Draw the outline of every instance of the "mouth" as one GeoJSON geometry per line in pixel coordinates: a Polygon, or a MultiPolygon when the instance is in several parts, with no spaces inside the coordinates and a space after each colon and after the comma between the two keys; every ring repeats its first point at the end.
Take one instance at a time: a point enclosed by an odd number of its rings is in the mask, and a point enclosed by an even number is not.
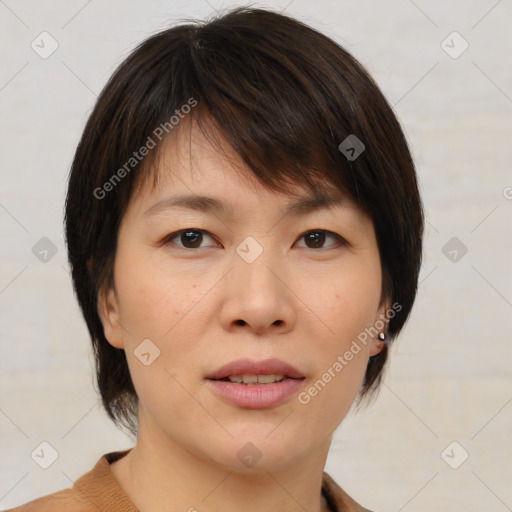
{"type": "Polygon", "coordinates": [[[207,380],[226,381],[238,384],[253,385],[267,385],[289,379],[296,379],[301,380],[305,379],[304,374],[299,370],[290,364],[278,359],[269,359],[259,362],[248,359],[239,359],[226,364],[207,376],[207,380]]]}
{"type": "Polygon", "coordinates": [[[208,386],[213,393],[224,402],[241,409],[271,409],[284,403],[301,390],[307,377],[299,370],[286,362],[276,359],[270,359],[259,362],[255,362],[248,359],[240,359],[227,364],[210,374],[206,378],[208,386]]]}
{"type": "Polygon", "coordinates": [[[241,375],[231,375],[227,377],[220,379],[209,379],[213,380],[245,385],[265,385],[277,383],[287,380],[291,379],[296,380],[301,380],[306,377],[302,377],[301,379],[289,377],[284,375],[268,374],[255,375],[251,374],[243,374],[241,375]]]}

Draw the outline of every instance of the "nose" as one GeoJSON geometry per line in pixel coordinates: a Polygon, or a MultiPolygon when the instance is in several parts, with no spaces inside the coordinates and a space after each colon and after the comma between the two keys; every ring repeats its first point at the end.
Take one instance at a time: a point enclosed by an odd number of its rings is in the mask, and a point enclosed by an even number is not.
{"type": "Polygon", "coordinates": [[[244,329],[263,336],[282,334],[293,329],[296,321],[296,309],[294,305],[294,296],[289,284],[290,280],[283,265],[272,255],[270,250],[264,250],[253,260],[245,258],[243,252],[234,254],[233,267],[226,277],[225,293],[220,314],[220,321],[224,329],[228,331],[233,331],[244,329]]]}

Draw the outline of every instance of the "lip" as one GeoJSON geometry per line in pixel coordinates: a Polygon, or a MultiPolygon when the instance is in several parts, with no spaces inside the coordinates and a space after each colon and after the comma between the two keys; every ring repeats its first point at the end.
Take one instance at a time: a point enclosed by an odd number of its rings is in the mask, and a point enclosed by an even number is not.
{"type": "Polygon", "coordinates": [[[297,392],[304,384],[305,377],[302,372],[290,364],[275,358],[259,361],[255,361],[248,359],[239,359],[226,364],[206,377],[207,383],[212,392],[229,404],[248,409],[265,409],[275,407],[288,399],[297,392]],[[269,384],[241,384],[220,380],[230,376],[239,376],[244,374],[257,375],[268,375],[273,374],[282,375],[286,378],[281,381],[269,384]]]}
{"type": "Polygon", "coordinates": [[[257,375],[268,375],[272,374],[281,375],[295,379],[301,379],[305,378],[302,372],[293,366],[279,359],[274,358],[261,361],[255,361],[248,359],[240,359],[232,361],[226,364],[205,378],[212,380],[222,379],[230,376],[234,376],[246,374],[257,375]]]}
{"type": "Polygon", "coordinates": [[[237,384],[229,381],[215,380],[207,380],[207,384],[214,394],[231,405],[246,409],[269,409],[277,406],[283,403],[292,396],[297,394],[304,383],[304,379],[287,378],[279,382],[268,384],[237,384]]]}

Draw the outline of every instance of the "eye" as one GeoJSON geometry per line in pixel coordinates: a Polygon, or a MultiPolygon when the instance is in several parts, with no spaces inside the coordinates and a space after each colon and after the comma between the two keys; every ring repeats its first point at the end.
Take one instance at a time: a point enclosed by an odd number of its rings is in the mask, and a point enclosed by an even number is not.
{"type": "MultiPolygon", "coordinates": [[[[201,248],[201,243],[205,235],[213,240],[212,236],[207,231],[197,228],[189,228],[169,234],[164,240],[165,244],[171,243],[172,244],[185,249],[194,249],[201,248]],[[173,240],[178,239],[182,245],[177,244],[173,240]]],[[[310,230],[299,237],[299,239],[304,239],[307,245],[306,248],[313,249],[325,248],[323,246],[327,237],[330,237],[337,241],[339,245],[346,245],[347,243],[340,235],[326,230],[310,230]]],[[[331,248],[329,245],[327,248],[331,248]]]]}
{"type": "Polygon", "coordinates": [[[194,228],[189,228],[170,234],[165,238],[164,243],[171,243],[179,247],[187,249],[194,249],[199,248],[205,233],[208,237],[212,238],[205,230],[194,228]],[[184,245],[179,245],[172,241],[177,238],[184,245]]]}
{"type": "MultiPolygon", "coordinates": [[[[307,244],[312,244],[306,248],[314,249],[323,248],[322,246],[325,242],[326,237],[330,237],[338,241],[338,245],[346,245],[346,241],[339,235],[335,233],[328,231],[318,229],[320,230],[311,230],[301,235],[300,239],[304,239],[307,244]]],[[[334,246],[329,246],[326,248],[331,248],[334,246]]]]}

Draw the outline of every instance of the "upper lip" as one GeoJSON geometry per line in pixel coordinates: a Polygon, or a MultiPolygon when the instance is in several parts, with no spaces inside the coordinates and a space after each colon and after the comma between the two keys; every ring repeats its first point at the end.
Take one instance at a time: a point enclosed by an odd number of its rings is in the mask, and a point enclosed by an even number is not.
{"type": "Polygon", "coordinates": [[[255,361],[248,359],[240,359],[232,361],[224,365],[206,377],[208,379],[222,379],[231,376],[242,375],[246,374],[253,375],[271,375],[269,374],[281,375],[292,378],[305,378],[301,371],[286,362],[275,358],[259,361],[255,361]]]}

